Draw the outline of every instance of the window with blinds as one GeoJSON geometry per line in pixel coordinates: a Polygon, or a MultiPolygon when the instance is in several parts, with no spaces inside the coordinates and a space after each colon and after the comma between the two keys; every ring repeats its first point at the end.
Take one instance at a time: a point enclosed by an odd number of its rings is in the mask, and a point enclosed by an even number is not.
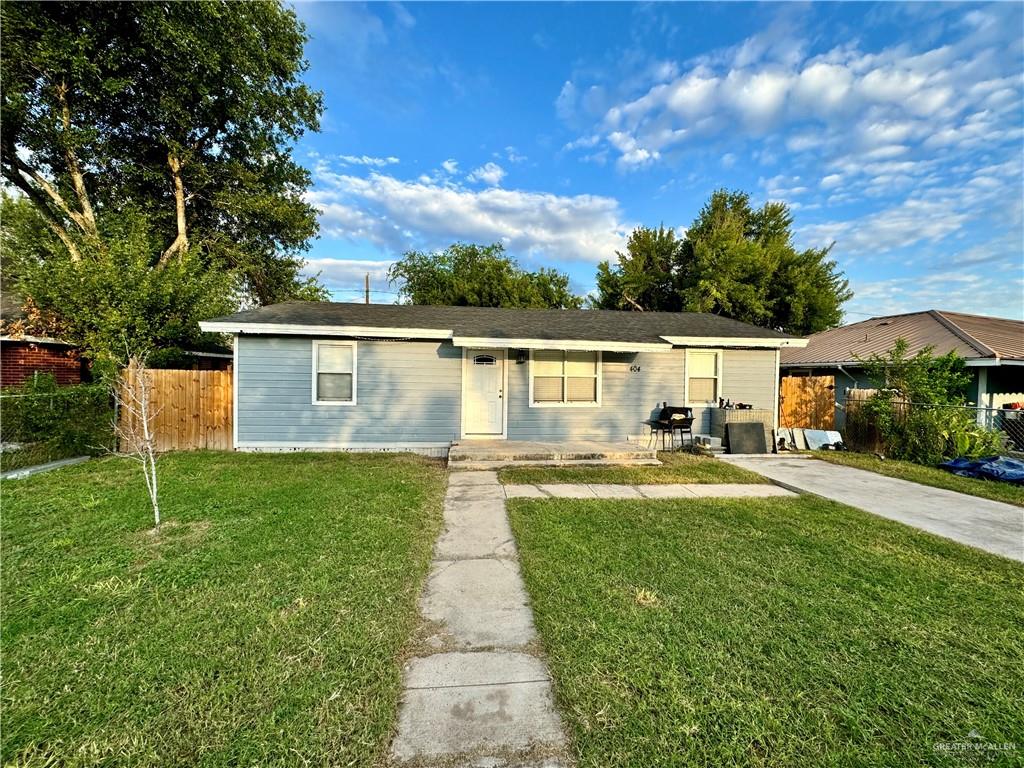
{"type": "Polygon", "coordinates": [[[314,385],[313,402],[319,404],[351,404],[355,402],[356,352],[354,343],[314,342],[314,385]]]}
{"type": "Polygon", "coordinates": [[[546,405],[597,404],[599,400],[600,372],[600,352],[539,350],[533,353],[531,376],[533,405],[546,405]]]}
{"type": "Polygon", "coordinates": [[[688,350],[686,359],[687,392],[686,397],[688,405],[700,405],[717,402],[720,395],[720,379],[721,353],[717,351],[696,351],[688,350]]]}

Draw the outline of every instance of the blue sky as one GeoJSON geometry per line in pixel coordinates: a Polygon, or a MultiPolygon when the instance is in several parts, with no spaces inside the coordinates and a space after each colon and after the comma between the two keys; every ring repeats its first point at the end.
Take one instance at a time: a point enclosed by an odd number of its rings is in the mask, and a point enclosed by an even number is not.
{"type": "Polygon", "coordinates": [[[793,209],[798,246],[829,244],[857,294],[847,306],[847,318],[933,308],[1024,318],[1024,4],[599,4],[299,3],[294,7],[310,32],[308,82],[325,93],[322,132],[302,138],[295,155],[315,176],[310,198],[321,210],[321,235],[310,251],[310,271],[320,271],[338,301],[360,298],[363,273],[371,272],[375,301],[395,301],[383,274],[406,248],[438,249],[457,240],[486,243],[500,240],[526,267],[551,266],[568,272],[577,291],[592,291],[596,262],[613,257],[636,224],[688,227],[714,188],[746,189],[756,201],[785,200],[793,209]]]}

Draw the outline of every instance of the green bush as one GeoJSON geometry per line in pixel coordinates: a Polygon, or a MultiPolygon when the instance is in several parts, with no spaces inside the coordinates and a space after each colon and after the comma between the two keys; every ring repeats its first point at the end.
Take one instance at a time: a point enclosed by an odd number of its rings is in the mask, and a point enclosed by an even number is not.
{"type": "Polygon", "coordinates": [[[974,409],[965,407],[964,393],[970,380],[964,361],[953,352],[935,357],[933,347],[926,347],[910,356],[907,341],[898,338],[888,353],[860,360],[878,391],[866,400],[848,408],[847,437],[849,443],[859,448],[880,452],[892,457],[932,466],[948,459],[963,456],[971,458],[999,453],[1003,447],[1004,437],[1001,432],[977,425],[974,409]]]}
{"type": "Polygon", "coordinates": [[[20,444],[20,448],[0,453],[0,467],[7,470],[72,456],[95,455],[114,446],[112,422],[114,415],[109,392],[103,384],[85,384],[61,387],[51,374],[38,374],[22,386],[4,390],[0,399],[0,442],[20,444]]]}
{"type": "Polygon", "coordinates": [[[890,457],[927,465],[935,465],[949,459],[963,456],[972,458],[996,454],[1002,450],[1004,438],[1001,432],[985,428],[977,424],[973,409],[949,406],[918,404],[909,405],[892,399],[888,393],[877,393],[851,411],[847,425],[848,434],[862,445],[869,443],[869,449],[881,452],[890,457]]]}

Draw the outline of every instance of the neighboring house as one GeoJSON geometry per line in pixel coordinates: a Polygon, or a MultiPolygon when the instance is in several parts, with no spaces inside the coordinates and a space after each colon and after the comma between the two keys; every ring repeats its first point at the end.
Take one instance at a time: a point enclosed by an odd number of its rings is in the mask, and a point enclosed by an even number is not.
{"type": "Polygon", "coordinates": [[[202,330],[234,335],[235,448],[243,449],[410,449],[444,454],[453,441],[477,438],[556,441],[572,439],[622,440],[646,432],[643,423],[664,403],[694,406],[697,432],[709,430],[709,410],[722,397],[777,412],[779,349],[805,340],[710,314],[525,309],[295,302],[269,306],[201,323],[202,330]]]}
{"type": "Polygon", "coordinates": [[[80,383],[83,379],[83,373],[87,371],[87,365],[81,358],[75,347],[57,339],[31,336],[22,336],[18,337],[3,335],[0,339],[0,387],[18,386],[31,379],[37,373],[52,374],[59,385],[72,385],[80,383]]]}
{"type": "Polygon", "coordinates": [[[841,406],[846,402],[846,389],[874,387],[859,360],[875,355],[885,355],[900,337],[908,342],[908,353],[912,355],[925,347],[932,346],[937,356],[953,351],[965,359],[971,380],[967,395],[968,401],[983,407],[999,408],[1004,404],[998,395],[1024,392],[1024,322],[1014,320],[935,310],[919,312],[879,317],[811,335],[804,348],[787,348],[781,351],[781,372],[783,376],[820,375],[834,376],[836,404],[841,406]]]}
{"type": "Polygon", "coordinates": [[[6,290],[0,293],[0,319],[5,330],[0,335],[0,387],[18,386],[29,380],[37,373],[52,374],[59,385],[71,385],[80,383],[88,372],[87,364],[82,360],[75,346],[54,338],[13,333],[8,333],[6,329],[12,326],[18,327],[25,318],[20,299],[16,294],[6,290]]]}

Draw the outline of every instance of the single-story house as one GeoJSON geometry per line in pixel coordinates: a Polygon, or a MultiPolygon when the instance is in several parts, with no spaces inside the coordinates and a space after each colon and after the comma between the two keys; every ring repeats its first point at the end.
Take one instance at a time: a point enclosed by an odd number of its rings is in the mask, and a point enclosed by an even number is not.
{"type": "Polygon", "coordinates": [[[710,314],[356,304],[344,303],[288,302],[201,322],[202,330],[234,336],[234,446],[243,450],[410,450],[444,454],[452,443],[476,438],[555,441],[577,439],[620,441],[645,432],[644,422],[664,403],[693,406],[696,432],[708,430],[709,412],[721,397],[777,412],[779,349],[804,344],[806,340],[710,314]]]}
{"type": "Polygon", "coordinates": [[[877,317],[811,335],[803,348],[789,347],[782,349],[780,367],[782,376],[835,376],[835,397],[840,417],[848,389],[874,387],[860,360],[876,354],[885,355],[901,337],[907,342],[910,356],[930,345],[938,356],[952,351],[964,358],[971,377],[966,399],[982,408],[1001,408],[1006,395],[1024,393],[1024,321],[936,310],[877,317]]]}

